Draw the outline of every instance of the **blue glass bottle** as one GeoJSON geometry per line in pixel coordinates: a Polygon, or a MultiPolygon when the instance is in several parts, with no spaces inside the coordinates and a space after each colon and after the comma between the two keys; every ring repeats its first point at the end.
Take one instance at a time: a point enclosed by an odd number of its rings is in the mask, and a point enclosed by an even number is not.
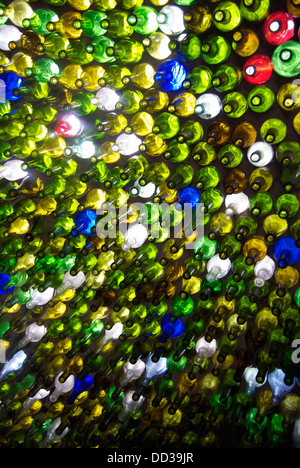
{"type": "Polygon", "coordinates": [[[278,266],[281,268],[285,268],[289,265],[293,265],[300,261],[300,248],[297,247],[294,238],[287,236],[289,237],[281,237],[274,245],[273,250],[273,254],[275,258],[278,262],[278,266]]]}
{"type": "Polygon", "coordinates": [[[15,100],[20,99],[20,97],[14,95],[13,90],[18,88],[22,86],[23,82],[23,79],[15,73],[13,72],[8,72],[1,75],[1,80],[3,80],[5,84],[5,86],[6,100],[10,101],[14,101],[15,100]]]}
{"type": "Polygon", "coordinates": [[[193,208],[194,207],[199,203],[200,203],[200,199],[201,199],[199,191],[195,188],[190,186],[188,186],[183,188],[179,191],[179,195],[178,198],[180,203],[183,204],[191,204],[193,208]]]}
{"type": "Polygon", "coordinates": [[[166,91],[177,91],[181,89],[183,83],[186,79],[187,75],[187,71],[185,67],[180,62],[176,60],[171,59],[166,61],[157,67],[157,71],[154,77],[156,82],[166,91]]]}
{"type": "Polygon", "coordinates": [[[67,404],[72,405],[77,397],[79,395],[83,392],[88,390],[93,384],[93,380],[92,376],[88,374],[85,378],[81,380],[77,377],[71,394],[68,398],[67,400],[67,404]]]}
{"type": "Polygon", "coordinates": [[[173,314],[168,314],[163,317],[161,324],[161,328],[163,332],[163,333],[160,338],[160,342],[164,342],[169,338],[176,338],[180,336],[184,333],[185,328],[184,324],[180,318],[179,318],[175,321],[176,322],[172,321],[173,314]]]}
{"type": "Polygon", "coordinates": [[[76,214],[74,219],[75,223],[75,228],[71,234],[75,236],[79,234],[77,233],[86,234],[90,234],[92,233],[92,229],[96,224],[97,214],[92,210],[87,209],[85,210],[76,214]]]}
{"type": "Polygon", "coordinates": [[[12,286],[8,289],[2,288],[6,285],[10,278],[7,274],[2,273],[2,275],[0,272],[0,295],[4,295],[13,290],[14,288],[14,286],[12,286]]]}

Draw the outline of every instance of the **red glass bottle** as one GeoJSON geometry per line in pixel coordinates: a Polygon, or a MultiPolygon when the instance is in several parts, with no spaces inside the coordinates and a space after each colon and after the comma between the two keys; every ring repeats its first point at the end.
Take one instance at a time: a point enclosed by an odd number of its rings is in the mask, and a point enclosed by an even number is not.
{"type": "Polygon", "coordinates": [[[272,59],[265,55],[254,55],[246,62],[243,68],[244,79],[251,84],[256,85],[262,84],[267,82],[270,78],[273,72],[273,68],[272,59]]]}
{"type": "Polygon", "coordinates": [[[283,11],[276,11],[269,16],[266,20],[263,27],[263,33],[265,38],[270,44],[275,45],[279,45],[284,43],[290,40],[294,37],[295,31],[295,21],[293,17],[289,12],[283,11]]]}

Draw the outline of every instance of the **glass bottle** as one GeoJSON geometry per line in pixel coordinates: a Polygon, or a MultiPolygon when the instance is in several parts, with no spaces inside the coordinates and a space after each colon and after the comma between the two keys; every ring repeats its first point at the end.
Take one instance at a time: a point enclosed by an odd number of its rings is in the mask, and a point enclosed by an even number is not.
{"type": "Polygon", "coordinates": [[[202,41],[201,48],[202,57],[205,63],[209,65],[216,65],[224,63],[229,57],[231,53],[231,46],[225,37],[217,35],[216,36],[208,35],[206,39],[202,41]]]}
{"type": "Polygon", "coordinates": [[[142,5],[134,9],[127,18],[127,20],[132,27],[134,31],[140,34],[147,35],[153,33],[158,29],[157,12],[153,7],[147,6],[142,5]]]}
{"type": "Polygon", "coordinates": [[[273,207],[273,200],[270,194],[268,193],[256,193],[255,195],[250,198],[250,206],[251,212],[253,216],[265,216],[269,214],[273,207]]]}
{"type": "Polygon", "coordinates": [[[213,23],[217,29],[223,32],[228,32],[233,30],[237,28],[240,24],[242,20],[241,13],[239,7],[232,2],[228,1],[225,2],[223,1],[218,4],[213,13],[213,23]]]}
{"type": "Polygon", "coordinates": [[[299,5],[298,0],[288,0],[287,3],[287,7],[288,11],[294,16],[297,17],[299,17],[299,5]]]}
{"type": "Polygon", "coordinates": [[[221,179],[221,177],[219,171],[213,166],[208,166],[201,168],[196,174],[196,182],[195,187],[200,190],[208,190],[212,188],[216,188],[219,183],[221,179]]]}
{"type": "Polygon", "coordinates": [[[171,50],[169,46],[170,42],[169,36],[160,31],[156,31],[143,39],[142,43],[145,49],[150,56],[156,60],[164,60],[168,58],[171,54],[171,50]]]}
{"type": "Polygon", "coordinates": [[[216,147],[220,147],[228,142],[232,134],[232,129],[230,125],[226,122],[224,121],[219,121],[221,122],[216,122],[209,126],[207,130],[207,143],[212,146],[216,147]]]}
{"type": "Polygon", "coordinates": [[[274,206],[275,206],[276,213],[279,217],[283,219],[290,218],[294,216],[298,213],[299,209],[299,202],[297,196],[292,194],[283,194],[278,197],[276,201],[274,206]]]}
{"type": "Polygon", "coordinates": [[[264,167],[266,166],[273,160],[274,156],[274,150],[271,144],[264,142],[257,142],[252,145],[249,148],[247,152],[247,157],[250,163],[257,167],[264,167]]]}
{"type": "Polygon", "coordinates": [[[288,223],[285,218],[281,218],[276,214],[272,214],[268,216],[267,216],[263,222],[263,228],[266,234],[265,238],[267,243],[272,244],[274,243],[277,238],[285,234],[288,229],[288,223]]]}
{"type": "Polygon", "coordinates": [[[91,10],[87,10],[82,13],[81,18],[74,21],[73,26],[74,28],[79,30],[81,29],[83,34],[90,38],[93,38],[103,34],[107,31],[101,27],[101,21],[107,18],[107,14],[103,11],[91,10]]]}
{"type": "Polygon", "coordinates": [[[249,93],[247,98],[249,107],[253,112],[262,113],[266,112],[272,107],[275,102],[276,97],[273,91],[270,87],[264,86],[255,86],[249,93]]]}
{"type": "Polygon", "coordinates": [[[272,173],[269,169],[265,168],[258,168],[253,171],[250,175],[249,180],[249,184],[252,190],[256,192],[263,193],[264,193],[268,192],[271,188],[273,184],[274,178],[272,173]]]}
{"type": "Polygon", "coordinates": [[[267,247],[262,236],[252,236],[244,243],[243,248],[243,253],[245,257],[246,264],[248,265],[252,265],[259,261],[264,259],[267,254],[267,247]]]}
{"type": "Polygon", "coordinates": [[[157,17],[158,27],[164,34],[169,35],[178,35],[184,32],[185,28],[184,19],[184,12],[179,6],[175,5],[166,5],[161,8],[157,17]]]}
{"type": "Polygon", "coordinates": [[[214,73],[212,79],[212,84],[216,89],[217,91],[222,92],[227,92],[232,91],[240,85],[242,78],[242,74],[241,70],[234,66],[226,64],[221,64],[214,73]]]}
{"type": "Polygon", "coordinates": [[[246,28],[240,28],[233,34],[232,39],[232,43],[231,41],[232,48],[236,54],[242,57],[248,57],[253,55],[258,49],[260,44],[260,40],[257,34],[252,29],[246,28]]]}
{"type": "Polygon", "coordinates": [[[298,98],[300,86],[296,79],[291,83],[287,83],[281,86],[277,94],[277,101],[280,107],[285,111],[291,112],[296,109],[300,108],[300,101],[298,98]]]}
{"type": "Polygon", "coordinates": [[[219,160],[224,167],[229,169],[233,169],[239,166],[243,159],[243,154],[242,150],[235,145],[228,143],[221,147],[219,151],[218,152],[217,156],[219,160]]]}
{"type": "Polygon", "coordinates": [[[260,131],[261,138],[265,141],[270,144],[278,144],[285,140],[287,133],[287,126],[281,119],[273,118],[265,121],[262,125],[260,131]]]}
{"type": "Polygon", "coordinates": [[[269,13],[270,5],[270,0],[242,0],[240,5],[241,13],[242,17],[246,20],[252,22],[260,22],[266,19],[269,13]]]}
{"type": "Polygon", "coordinates": [[[245,191],[245,190],[248,185],[248,180],[246,176],[243,172],[236,169],[234,170],[228,170],[223,179],[223,185],[225,189],[225,192],[227,195],[240,193],[245,191]]]}
{"type": "Polygon", "coordinates": [[[266,40],[270,43],[274,45],[279,45],[288,41],[292,40],[295,32],[295,25],[293,17],[289,12],[279,11],[280,12],[275,12],[269,15],[267,19],[264,23],[263,29],[263,33],[266,40]]]}
{"type": "Polygon", "coordinates": [[[187,30],[195,34],[202,34],[206,32],[211,28],[212,24],[212,14],[208,6],[204,5],[193,5],[189,10],[185,12],[184,17],[184,24],[187,30]]]}
{"type": "Polygon", "coordinates": [[[292,164],[297,164],[300,160],[300,145],[295,141],[282,141],[278,146],[276,153],[276,158],[281,165],[285,166],[289,166],[292,164]]]}
{"type": "Polygon", "coordinates": [[[201,54],[201,44],[200,40],[198,36],[194,34],[187,34],[183,33],[183,34],[179,36],[176,40],[170,41],[169,46],[171,50],[176,52],[179,59],[183,61],[191,60],[195,60],[199,58],[201,54]]]}
{"type": "Polygon", "coordinates": [[[237,92],[231,92],[233,93],[229,93],[224,97],[222,102],[223,110],[228,117],[237,119],[238,118],[242,117],[245,113],[247,111],[248,107],[247,99],[241,93],[237,92]]]}
{"type": "Polygon", "coordinates": [[[183,89],[188,89],[196,94],[206,92],[211,86],[213,73],[210,68],[203,66],[198,66],[189,71],[188,69],[186,80],[182,83],[183,89]]]}
{"type": "Polygon", "coordinates": [[[272,59],[266,55],[260,54],[256,54],[248,59],[248,61],[244,64],[243,69],[243,75],[245,80],[249,83],[253,85],[260,85],[266,83],[271,77],[274,69],[272,59]]]}
{"type": "Polygon", "coordinates": [[[272,61],[274,66],[274,70],[277,74],[286,78],[292,78],[298,76],[299,72],[297,65],[299,56],[300,52],[299,43],[295,41],[288,41],[288,43],[280,44],[275,50],[272,57],[272,61]]]}

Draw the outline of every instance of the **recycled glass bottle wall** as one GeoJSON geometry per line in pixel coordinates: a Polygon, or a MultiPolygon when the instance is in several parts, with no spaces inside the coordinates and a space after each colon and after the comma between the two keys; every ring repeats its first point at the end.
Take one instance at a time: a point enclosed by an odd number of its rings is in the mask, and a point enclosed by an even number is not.
{"type": "Polygon", "coordinates": [[[65,0],[34,1],[17,0],[0,6],[0,159],[1,192],[0,317],[0,448],[275,448],[300,447],[300,286],[299,282],[300,246],[299,192],[300,184],[300,84],[299,1],[251,0],[232,1],[162,0],[65,0]],[[187,204],[192,214],[192,233],[183,229],[187,204]]]}

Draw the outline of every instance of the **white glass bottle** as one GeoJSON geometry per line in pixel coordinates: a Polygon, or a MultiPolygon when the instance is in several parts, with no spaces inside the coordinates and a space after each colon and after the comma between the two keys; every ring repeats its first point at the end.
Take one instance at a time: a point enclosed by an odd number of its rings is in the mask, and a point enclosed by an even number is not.
{"type": "Polygon", "coordinates": [[[274,151],[273,146],[265,142],[257,142],[252,145],[249,148],[247,153],[247,157],[248,159],[251,164],[257,167],[264,167],[268,165],[273,159],[274,155],[274,151]]]}
{"type": "Polygon", "coordinates": [[[225,277],[228,273],[231,267],[231,260],[228,258],[224,260],[220,258],[219,254],[216,254],[208,260],[206,267],[207,271],[206,280],[210,282],[212,282],[218,279],[225,277]]]}
{"type": "Polygon", "coordinates": [[[160,29],[164,34],[169,35],[178,35],[185,31],[184,16],[184,12],[180,7],[173,5],[164,5],[159,12],[157,17],[157,21],[160,29]]]}
{"type": "Polygon", "coordinates": [[[222,102],[220,98],[215,94],[208,93],[204,93],[197,98],[195,104],[195,108],[194,110],[198,117],[205,120],[212,119],[218,116],[222,109],[222,102]]]}
{"type": "Polygon", "coordinates": [[[266,281],[270,280],[273,276],[276,268],[276,265],[274,261],[271,257],[267,256],[265,256],[263,260],[259,261],[255,264],[254,271],[255,278],[254,282],[256,286],[261,287],[264,285],[265,281],[266,281]]]}

